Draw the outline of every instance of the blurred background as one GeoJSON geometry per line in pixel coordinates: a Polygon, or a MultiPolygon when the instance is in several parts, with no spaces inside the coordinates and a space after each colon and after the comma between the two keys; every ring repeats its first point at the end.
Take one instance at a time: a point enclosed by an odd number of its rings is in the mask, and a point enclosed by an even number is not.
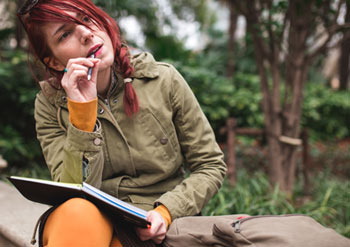
{"type": "MultiPolygon", "coordinates": [[[[309,1],[255,0],[248,1],[216,0],[94,0],[96,4],[110,14],[119,24],[122,34],[133,54],[143,51],[151,52],[157,60],[173,64],[188,82],[215,132],[218,142],[225,153],[229,171],[223,187],[203,211],[203,215],[214,215],[244,213],[253,215],[264,214],[303,213],[313,217],[324,225],[334,228],[341,234],[350,238],[350,0],[313,0],[309,1]]],[[[32,78],[35,71],[28,69],[27,43],[24,32],[14,13],[24,0],[0,0],[0,180],[6,180],[7,175],[15,175],[50,179],[35,133],[33,110],[35,95],[39,90],[38,83],[32,78]]]]}

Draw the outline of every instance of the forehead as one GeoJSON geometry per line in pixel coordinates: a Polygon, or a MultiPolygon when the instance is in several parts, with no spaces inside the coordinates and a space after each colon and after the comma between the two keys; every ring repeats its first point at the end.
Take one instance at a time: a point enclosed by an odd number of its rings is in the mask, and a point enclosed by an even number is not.
{"type": "Polygon", "coordinates": [[[60,33],[59,30],[64,30],[64,28],[68,25],[72,25],[72,23],[62,22],[47,22],[42,25],[40,29],[43,34],[47,44],[51,49],[51,50],[57,45],[58,41],[57,37],[59,34],[60,33]]]}
{"type": "MultiPolygon", "coordinates": [[[[42,28],[43,31],[47,37],[53,37],[57,30],[59,30],[62,26],[67,25],[74,23],[73,21],[69,22],[69,21],[62,22],[64,21],[53,21],[51,22],[43,23],[42,28]]],[[[80,14],[75,12],[67,11],[65,11],[65,14],[74,18],[79,18],[80,14]]]]}

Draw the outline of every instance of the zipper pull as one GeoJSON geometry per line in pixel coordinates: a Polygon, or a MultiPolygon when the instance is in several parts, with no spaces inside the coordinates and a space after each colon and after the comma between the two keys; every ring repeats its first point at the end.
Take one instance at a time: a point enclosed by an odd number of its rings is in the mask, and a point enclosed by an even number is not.
{"type": "Polygon", "coordinates": [[[234,232],[236,233],[240,233],[241,229],[240,228],[241,221],[240,220],[236,220],[238,221],[234,222],[234,230],[235,228],[234,232]]]}
{"type": "Polygon", "coordinates": [[[105,104],[110,110],[110,108],[109,104],[108,99],[104,99],[105,104]]]}

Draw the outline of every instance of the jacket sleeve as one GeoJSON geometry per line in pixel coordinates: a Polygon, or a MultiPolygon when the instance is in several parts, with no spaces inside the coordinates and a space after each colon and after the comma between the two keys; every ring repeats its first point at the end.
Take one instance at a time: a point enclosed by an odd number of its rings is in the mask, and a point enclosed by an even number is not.
{"type": "Polygon", "coordinates": [[[223,154],[216,142],[214,133],[208,121],[202,111],[193,93],[184,79],[172,66],[172,81],[171,100],[174,113],[173,119],[182,151],[191,174],[172,190],[162,195],[156,202],[166,205],[173,219],[180,217],[198,214],[213,195],[217,192],[221,185],[226,172],[226,165],[223,159],[223,154]]]}
{"type": "Polygon", "coordinates": [[[36,122],[36,127],[37,137],[40,143],[44,157],[50,171],[53,180],[56,181],[74,183],[81,183],[84,181],[98,188],[101,186],[102,174],[104,158],[102,149],[103,141],[100,128],[93,132],[88,132],[82,131],[76,128],[68,121],[66,130],[61,127],[58,120],[58,108],[50,102],[41,91],[37,96],[35,102],[35,110],[34,114],[36,122]]]}

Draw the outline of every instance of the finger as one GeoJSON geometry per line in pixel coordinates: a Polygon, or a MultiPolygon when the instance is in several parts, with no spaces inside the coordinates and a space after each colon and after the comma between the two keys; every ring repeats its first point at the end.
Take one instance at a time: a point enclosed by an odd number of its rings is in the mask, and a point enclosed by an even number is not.
{"type": "Polygon", "coordinates": [[[76,70],[81,70],[88,71],[88,68],[90,68],[84,65],[78,64],[72,64],[69,68],[67,73],[69,73],[67,74],[71,73],[76,70]]]}
{"type": "Polygon", "coordinates": [[[152,239],[156,244],[158,244],[162,243],[165,238],[166,234],[164,234],[166,233],[162,234],[152,239]]]}
{"type": "Polygon", "coordinates": [[[99,67],[101,60],[99,59],[94,59],[94,65],[92,69],[92,76],[91,78],[93,82],[97,82],[97,77],[99,69],[99,67]]]}
{"type": "Polygon", "coordinates": [[[151,235],[149,231],[149,229],[139,228],[137,228],[136,231],[137,234],[140,239],[140,240],[145,241],[151,239],[151,235]]]}
{"type": "Polygon", "coordinates": [[[62,86],[64,89],[75,88],[79,86],[79,84],[78,84],[80,81],[85,79],[86,80],[87,75],[87,71],[85,70],[75,70],[70,73],[70,74],[64,76],[67,78],[63,78],[62,81],[62,86]]]}
{"type": "Polygon", "coordinates": [[[156,222],[156,224],[153,224],[151,228],[150,227],[150,232],[152,236],[156,236],[158,235],[160,231],[162,226],[161,222],[156,222]]]}
{"type": "Polygon", "coordinates": [[[143,241],[151,239],[157,235],[157,232],[159,228],[158,224],[155,221],[150,228],[137,228],[137,233],[140,239],[143,241]]]}
{"type": "Polygon", "coordinates": [[[73,59],[69,59],[67,64],[66,66],[68,69],[68,73],[70,68],[73,64],[78,64],[83,65],[87,67],[89,67],[93,66],[93,62],[91,58],[71,58],[73,59]]]}
{"type": "Polygon", "coordinates": [[[152,223],[151,227],[147,229],[139,228],[137,228],[137,233],[140,239],[143,241],[147,240],[152,239],[152,240],[160,243],[164,239],[166,231],[164,220],[160,214],[154,211],[149,211],[147,215],[147,220],[152,223]]]}

